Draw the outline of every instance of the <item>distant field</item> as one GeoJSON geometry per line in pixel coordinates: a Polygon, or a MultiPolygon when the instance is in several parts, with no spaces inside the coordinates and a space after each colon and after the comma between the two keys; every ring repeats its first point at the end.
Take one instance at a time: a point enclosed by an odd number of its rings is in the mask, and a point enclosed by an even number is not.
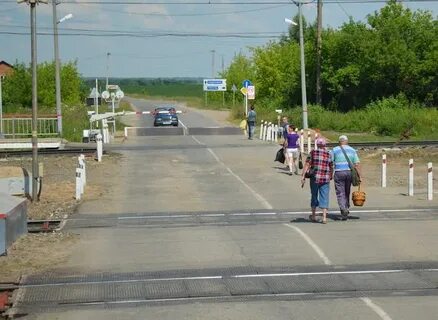
{"type": "Polygon", "coordinates": [[[130,94],[138,94],[150,96],[169,97],[169,98],[180,97],[196,97],[203,98],[203,93],[202,84],[194,83],[163,83],[161,84],[150,84],[130,86],[124,86],[123,89],[125,93],[130,94]]]}

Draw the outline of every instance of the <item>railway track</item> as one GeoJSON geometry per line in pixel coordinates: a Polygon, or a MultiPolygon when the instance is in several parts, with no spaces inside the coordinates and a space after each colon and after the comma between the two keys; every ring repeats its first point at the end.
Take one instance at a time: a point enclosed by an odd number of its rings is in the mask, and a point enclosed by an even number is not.
{"type": "MultiPolygon", "coordinates": [[[[43,155],[55,155],[70,154],[74,155],[79,154],[93,154],[96,152],[96,148],[70,148],[66,149],[40,149],[38,150],[38,154],[43,155]]],[[[32,150],[4,150],[0,151],[0,158],[4,158],[20,156],[31,156],[32,154],[32,150]]]]}

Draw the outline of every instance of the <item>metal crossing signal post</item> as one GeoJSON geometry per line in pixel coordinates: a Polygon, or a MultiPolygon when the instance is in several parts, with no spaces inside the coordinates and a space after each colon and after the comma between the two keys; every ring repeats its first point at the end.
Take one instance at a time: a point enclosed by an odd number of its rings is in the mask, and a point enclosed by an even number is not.
{"type": "Polygon", "coordinates": [[[38,107],[37,102],[37,48],[36,25],[36,5],[42,3],[47,4],[48,0],[17,0],[17,3],[21,3],[26,2],[30,7],[30,14],[31,36],[31,54],[32,76],[32,201],[36,201],[38,196],[39,169],[38,160],[38,142],[37,135],[38,133],[37,116],[38,107]]]}

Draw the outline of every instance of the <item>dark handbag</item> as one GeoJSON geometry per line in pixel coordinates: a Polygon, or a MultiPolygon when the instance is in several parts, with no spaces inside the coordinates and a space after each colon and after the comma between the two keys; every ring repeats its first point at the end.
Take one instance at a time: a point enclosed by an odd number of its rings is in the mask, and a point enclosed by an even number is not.
{"type": "Polygon", "coordinates": [[[303,169],[303,165],[301,152],[299,155],[298,166],[300,170],[303,169]]]}
{"type": "Polygon", "coordinates": [[[284,148],[282,148],[277,151],[276,156],[274,161],[276,161],[284,164],[285,161],[284,148]]]}
{"type": "Polygon", "coordinates": [[[316,169],[311,167],[305,172],[305,178],[311,178],[315,177],[316,171],[316,169]]]}
{"type": "Polygon", "coordinates": [[[352,183],[353,186],[359,186],[360,184],[360,178],[358,173],[356,169],[353,165],[342,146],[340,146],[341,149],[349,165],[351,171],[352,183]]]}

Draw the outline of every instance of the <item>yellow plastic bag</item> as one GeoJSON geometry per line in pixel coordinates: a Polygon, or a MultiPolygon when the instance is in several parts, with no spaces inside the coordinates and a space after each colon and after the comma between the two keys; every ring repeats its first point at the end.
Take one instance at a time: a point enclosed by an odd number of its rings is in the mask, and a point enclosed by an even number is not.
{"type": "Polygon", "coordinates": [[[245,119],[241,121],[239,126],[241,130],[246,130],[247,128],[247,120],[245,119]]]}

